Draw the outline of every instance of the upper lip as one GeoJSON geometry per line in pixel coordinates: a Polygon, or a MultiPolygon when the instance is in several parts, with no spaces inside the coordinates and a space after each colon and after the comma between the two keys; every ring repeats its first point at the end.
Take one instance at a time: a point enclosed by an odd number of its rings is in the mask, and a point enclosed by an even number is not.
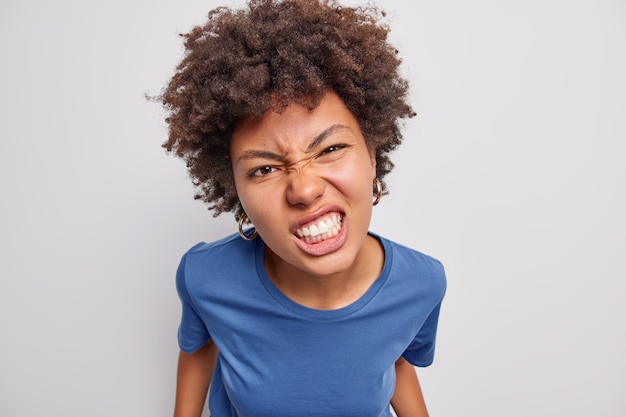
{"type": "Polygon", "coordinates": [[[291,229],[292,233],[296,233],[296,231],[304,225],[309,223],[323,216],[328,213],[333,212],[343,213],[344,212],[335,206],[325,206],[315,211],[301,217],[297,219],[297,220],[294,224],[291,229]]]}

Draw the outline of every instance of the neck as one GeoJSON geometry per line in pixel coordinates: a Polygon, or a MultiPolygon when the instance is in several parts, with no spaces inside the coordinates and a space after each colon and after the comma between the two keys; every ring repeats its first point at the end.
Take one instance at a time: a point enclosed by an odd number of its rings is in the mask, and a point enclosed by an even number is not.
{"type": "Polygon", "coordinates": [[[377,239],[367,235],[360,251],[351,266],[346,270],[327,275],[318,275],[297,268],[283,260],[266,247],[265,268],[270,278],[280,291],[293,301],[310,308],[321,310],[333,310],[341,308],[353,303],[365,294],[381,273],[384,262],[384,250],[381,243],[377,239]]]}

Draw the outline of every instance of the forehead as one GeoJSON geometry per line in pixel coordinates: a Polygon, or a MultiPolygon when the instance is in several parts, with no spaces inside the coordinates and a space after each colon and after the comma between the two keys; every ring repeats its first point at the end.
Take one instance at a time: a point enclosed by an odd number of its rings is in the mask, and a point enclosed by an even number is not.
{"type": "Polygon", "coordinates": [[[330,92],[323,97],[318,106],[311,110],[301,105],[294,103],[289,105],[280,112],[269,110],[260,118],[245,118],[238,123],[234,129],[231,141],[231,152],[237,152],[240,148],[250,146],[262,146],[267,147],[271,146],[284,147],[296,146],[307,143],[322,132],[334,125],[344,126],[358,136],[362,136],[360,128],[356,119],[337,94],[330,92]]]}

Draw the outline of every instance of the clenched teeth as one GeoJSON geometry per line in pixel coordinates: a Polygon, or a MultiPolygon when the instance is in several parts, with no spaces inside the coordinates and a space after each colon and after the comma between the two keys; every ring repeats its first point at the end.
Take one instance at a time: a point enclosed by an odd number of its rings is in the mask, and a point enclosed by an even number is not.
{"type": "Polygon", "coordinates": [[[335,213],[330,216],[314,222],[304,227],[297,229],[296,234],[307,243],[317,243],[336,236],[341,228],[342,219],[340,215],[335,213]]]}

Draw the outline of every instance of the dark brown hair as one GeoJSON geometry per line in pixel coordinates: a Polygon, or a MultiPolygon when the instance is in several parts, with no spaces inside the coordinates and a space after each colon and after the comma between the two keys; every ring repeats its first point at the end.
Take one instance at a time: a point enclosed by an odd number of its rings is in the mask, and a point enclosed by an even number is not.
{"type": "Polygon", "coordinates": [[[223,7],[211,10],[206,23],[181,36],[185,38],[185,54],[170,82],[157,99],[166,108],[169,136],[163,147],[184,159],[197,192],[196,198],[205,201],[216,216],[223,212],[233,211],[238,217],[243,212],[236,193],[229,153],[230,137],[235,124],[243,117],[259,117],[270,109],[278,111],[294,102],[314,109],[325,92],[331,90],[338,94],[357,119],[369,148],[375,150],[377,163],[377,177],[384,186],[382,179],[394,166],[387,155],[402,142],[398,120],[415,115],[406,100],[408,85],[398,72],[400,60],[395,49],[387,41],[388,27],[381,22],[384,12],[373,6],[351,8],[338,5],[334,0],[250,0],[246,8],[238,10],[223,7]]]}

